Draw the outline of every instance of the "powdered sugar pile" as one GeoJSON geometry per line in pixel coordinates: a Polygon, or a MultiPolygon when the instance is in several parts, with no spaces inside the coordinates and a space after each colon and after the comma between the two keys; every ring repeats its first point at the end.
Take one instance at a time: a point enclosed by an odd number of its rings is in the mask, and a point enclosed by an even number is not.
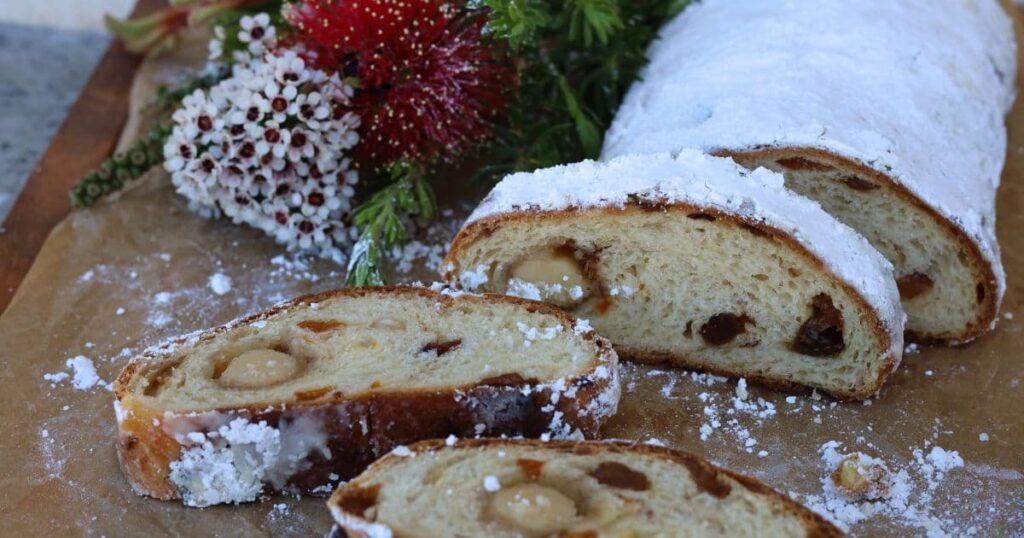
{"type": "Polygon", "coordinates": [[[211,290],[218,295],[225,295],[231,290],[232,284],[231,278],[224,274],[219,272],[209,276],[208,284],[211,290]]]}
{"type": "Polygon", "coordinates": [[[101,379],[96,370],[93,361],[84,355],[79,355],[70,359],[66,360],[66,366],[71,370],[71,374],[64,372],[49,373],[43,375],[43,379],[54,385],[59,384],[65,380],[71,378],[73,388],[80,390],[90,390],[97,386],[107,390],[111,390],[111,384],[101,379]]]}
{"type": "Polygon", "coordinates": [[[810,507],[828,518],[845,531],[849,531],[853,525],[877,516],[885,516],[898,519],[907,525],[924,531],[928,536],[973,535],[979,531],[974,527],[961,528],[961,522],[943,516],[940,505],[933,503],[935,492],[949,471],[964,467],[964,461],[957,451],[949,451],[934,445],[926,456],[920,447],[913,450],[914,459],[894,472],[888,470],[888,466],[882,460],[859,453],[845,454],[840,451],[842,444],[831,440],[820,447],[825,472],[822,479],[822,494],[805,495],[802,500],[810,507]],[[859,457],[863,464],[882,466],[889,472],[883,489],[885,495],[854,499],[837,487],[831,475],[847,457],[859,457]]]}

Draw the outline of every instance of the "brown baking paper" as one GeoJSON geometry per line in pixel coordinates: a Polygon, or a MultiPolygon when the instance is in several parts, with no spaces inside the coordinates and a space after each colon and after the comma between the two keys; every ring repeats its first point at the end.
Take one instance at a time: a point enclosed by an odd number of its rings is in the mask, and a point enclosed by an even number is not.
{"type": "MultiPolygon", "coordinates": [[[[134,495],[119,471],[114,448],[115,424],[111,393],[106,388],[129,358],[145,347],[174,335],[219,324],[299,294],[337,287],[343,284],[344,268],[322,260],[306,261],[288,255],[258,231],[196,217],[172,190],[166,174],[156,170],[115,200],[73,213],[53,231],[1,321],[0,418],[5,426],[0,446],[0,535],[323,535],[331,524],[322,498],[276,497],[249,505],[194,509],[134,495]],[[88,389],[75,388],[73,378],[48,382],[44,374],[73,373],[65,361],[80,355],[93,362],[102,381],[88,389]],[[219,296],[209,282],[216,274],[230,278],[230,290],[219,296]]],[[[909,354],[877,398],[865,403],[836,403],[826,398],[794,397],[753,386],[744,389],[738,383],[685,372],[625,364],[621,410],[604,429],[603,436],[662,443],[699,454],[727,467],[747,473],[820,508],[826,466],[820,457],[823,443],[841,442],[840,451],[859,451],[884,459],[892,471],[905,470],[910,487],[907,510],[890,510],[850,526],[853,534],[867,536],[923,535],[929,528],[953,534],[1002,535],[1024,533],[1024,288],[1024,108],[1018,105],[1009,119],[1010,147],[998,203],[998,226],[1009,282],[997,330],[970,345],[955,349],[924,349],[909,354]],[[934,446],[959,453],[965,463],[944,473],[927,467],[934,446]]],[[[429,268],[480,193],[442,192],[443,205],[453,211],[431,229],[410,271],[393,274],[394,280],[435,279],[429,268]]],[[[192,46],[143,65],[133,94],[136,103],[146,102],[156,82],[165,80],[202,55],[201,47],[192,46]]],[[[139,115],[129,124],[127,140],[146,123],[139,115]]]]}

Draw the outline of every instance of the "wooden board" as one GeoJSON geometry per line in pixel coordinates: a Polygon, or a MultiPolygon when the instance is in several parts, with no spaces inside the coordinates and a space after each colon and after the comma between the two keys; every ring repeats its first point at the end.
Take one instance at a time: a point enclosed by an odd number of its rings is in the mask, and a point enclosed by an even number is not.
{"type": "MultiPolygon", "coordinates": [[[[120,42],[115,41],[109,46],[15,202],[0,229],[0,311],[5,310],[52,228],[67,216],[71,209],[67,193],[80,177],[100,164],[113,151],[129,113],[129,92],[141,58],[126,51],[120,42]]],[[[133,11],[133,16],[150,14],[167,3],[162,0],[140,0],[133,11]]]]}

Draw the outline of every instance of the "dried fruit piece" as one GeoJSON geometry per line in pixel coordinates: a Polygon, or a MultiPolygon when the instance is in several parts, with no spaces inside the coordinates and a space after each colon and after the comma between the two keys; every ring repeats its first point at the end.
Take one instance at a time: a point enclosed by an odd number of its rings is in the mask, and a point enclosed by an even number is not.
{"type": "Polygon", "coordinates": [[[716,470],[696,460],[687,459],[681,462],[687,467],[693,480],[699,491],[703,492],[718,498],[723,498],[727,496],[731,493],[731,485],[725,482],[720,479],[716,470]]]}
{"type": "Polygon", "coordinates": [[[853,190],[862,191],[868,191],[878,189],[879,186],[867,180],[865,180],[855,175],[846,175],[839,178],[840,181],[853,190]]]}
{"type": "Polygon", "coordinates": [[[777,159],[776,162],[784,168],[795,171],[829,171],[834,169],[832,166],[807,159],[803,157],[796,156],[792,157],[777,159]]]}
{"type": "Polygon", "coordinates": [[[901,299],[905,300],[909,300],[914,298],[933,288],[934,284],[933,280],[925,273],[915,272],[910,274],[902,276],[897,279],[897,286],[901,299]]]}
{"type": "Polygon", "coordinates": [[[298,323],[298,327],[302,329],[317,333],[321,333],[331,331],[345,325],[343,322],[336,320],[305,320],[298,323]]]}
{"type": "Polygon", "coordinates": [[[338,503],[345,511],[356,514],[363,515],[370,508],[376,505],[379,492],[381,488],[381,484],[375,484],[368,487],[354,487],[346,488],[338,503]]]}
{"type": "Polygon", "coordinates": [[[526,458],[519,458],[516,463],[529,481],[537,481],[540,477],[545,462],[526,458]]]}
{"type": "Polygon", "coordinates": [[[650,488],[650,482],[646,475],[640,472],[636,471],[621,463],[612,461],[607,461],[599,464],[597,468],[590,473],[592,477],[602,484],[621,489],[626,489],[636,491],[644,491],[650,488]]]}
{"type": "Polygon", "coordinates": [[[231,360],[216,379],[219,384],[226,387],[248,389],[269,387],[283,382],[293,377],[299,370],[299,361],[293,356],[283,352],[270,349],[256,349],[246,351],[231,360]]]}
{"type": "Polygon", "coordinates": [[[727,344],[731,342],[739,335],[746,332],[746,324],[755,324],[751,318],[744,314],[721,313],[712,316],[700,328],[699,333],[704,341],[710,345],[715,346],[719,346],[727,344]]]}
{"type": "Polygon", "coordinates": [[[846,348],[843,335],[844,323],[842,312],[835,307],[831,297],[821,292],[812,298],[811,305],[812,312],[809,318],[801,325],[790,349],[798,353],[811,356],[822,357],[834,355],[846,348]]]}
{"type": "Polygon", "coordinates": [[[534,483],[525,483],[501,489],[493,494],[488,505],[488,514],[497,521],[524,531],[545,535],[564,530],[573,523],[577,516],[576,503],[569,497],[554,488],[534,483]]]}
{"type": "Polygon", "coordinates": [[[459,347],[462,343],[462,339],[457,339],[453,340],[440,342],[432,342],[423,346],[420,351],[422,353],[434,353],[439,357],[444,355],[459,347]]]}

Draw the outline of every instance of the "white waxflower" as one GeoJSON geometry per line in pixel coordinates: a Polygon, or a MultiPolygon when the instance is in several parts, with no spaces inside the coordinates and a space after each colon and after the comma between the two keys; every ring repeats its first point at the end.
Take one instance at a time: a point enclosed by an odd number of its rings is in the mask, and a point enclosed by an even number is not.
{"type": "MultiPolygon", "coordinates": [[[[342,262],[357,233],[347,220],[358,174],[347,154],[358,142],[358,116],[348,108],[353,89],[342,80],[309,67],[295,51],[286,50],[255,56],[233,67],[232,76],[206,91],[198,90],[183,99],[181,108],[172,115],[174,127],[164,147],[165,163],[177,191],[188,199],[191,208],[206,217],[226,216],[234,222],[260,229],[291,250],[309,250],[342,262]]],[[[270,20],[256,15],[242,25],[252,43],[270,20]]]]}

